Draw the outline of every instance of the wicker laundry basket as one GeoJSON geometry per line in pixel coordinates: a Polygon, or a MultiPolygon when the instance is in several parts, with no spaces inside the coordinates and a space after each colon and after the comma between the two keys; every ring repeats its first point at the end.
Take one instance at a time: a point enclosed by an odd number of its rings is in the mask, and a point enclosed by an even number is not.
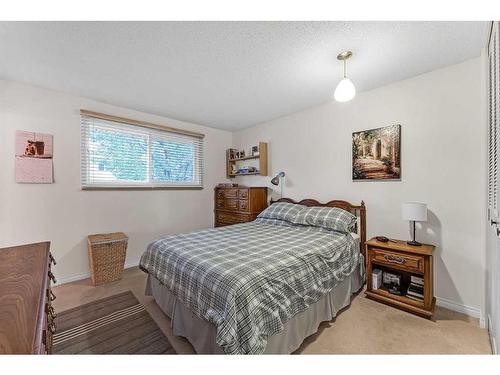
{"type": "Polygon", "coordinates": [[[95,286],[121,279],[124,267],[128,237],[122,232],[88,235],[88,250],[92,284],[95,286]]]}

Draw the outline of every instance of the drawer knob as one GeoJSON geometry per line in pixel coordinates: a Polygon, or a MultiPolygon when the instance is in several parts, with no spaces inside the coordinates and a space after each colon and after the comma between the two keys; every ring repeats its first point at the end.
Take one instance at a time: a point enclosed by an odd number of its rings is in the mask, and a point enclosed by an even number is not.
{"type": "Polygon", "coordinates": [[[52,281],[53,283],[57,283],[57,281],[52,272],[50,271],[48,271],[48,276],[52,281]]]}
{"type": "Polygon", "coordinates": [[[50,322],[47,327],[48,327],[48,329],[51,334],[55,334],[56,330],[56,328],[57,328],[55,323],[54,322],[50,322]]]}
{"type": "Polygon", "coordinates": [[[56,299],[56,295],[54,294],[52,290],[49,291],[50,295],[49,297],[50,301],[54,301],[56,299]]]}
{"type": "Polygon", "coordinates": [[[384,255],[384,259],[388,261],[389,262],[400,264],[402,264],[406,263],[406,259],[402,257],[393,255],[384,255]]]}
{"type": "Polygon", "coordinates": [[[49,320],[54,320],[57,316],[57,315],[55,311],[54,307],[48,304],[46,304],[45,307],[45,311],[48,316],[51,319],[49,320]]]}
{"type": "Polygon", "coordinates": [[[53,306],[50,306],[48,310],[48,313],[51,319],[52,320],[56,320],[54,319],[58,316],[57,315],[53,306]]]}
{"type": "Polygon", "coordinates": [[[57,263],[55,259],[51,253],[49,253],[49,256],[50,262],[54,264],[54,266],[58,264],[57,263]]]}

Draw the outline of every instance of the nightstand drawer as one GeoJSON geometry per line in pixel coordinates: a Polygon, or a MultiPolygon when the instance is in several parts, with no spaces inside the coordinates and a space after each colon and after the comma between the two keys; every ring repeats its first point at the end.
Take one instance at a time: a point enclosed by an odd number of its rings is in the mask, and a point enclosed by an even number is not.
{"type": "Polygon", "coordinates": [[[371,257],[371,261],[387,265],[399,267],[406,270],[410,272],[417,272],[424,273],[424,257],[416,255],[410,255],[381,250],[382,249],[372,249],[370,256],[371,257]]]}

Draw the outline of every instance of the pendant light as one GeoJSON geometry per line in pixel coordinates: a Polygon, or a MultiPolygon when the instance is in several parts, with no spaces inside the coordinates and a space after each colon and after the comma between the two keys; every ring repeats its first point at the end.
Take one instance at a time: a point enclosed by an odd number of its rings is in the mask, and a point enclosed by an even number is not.
{"type": "Polygon", "coordinates": [[[347,79],[346,70],[346,62],[352,55],[352,51],[344,51],[337,56],[337,60],[343,61],[343,78],[338,84],[335,90],[334,95],[335,100],[339,102],[346,102],[351,100],[355,97],[356,91],[355,87],[352,82],[348,77],[347,79]]]}

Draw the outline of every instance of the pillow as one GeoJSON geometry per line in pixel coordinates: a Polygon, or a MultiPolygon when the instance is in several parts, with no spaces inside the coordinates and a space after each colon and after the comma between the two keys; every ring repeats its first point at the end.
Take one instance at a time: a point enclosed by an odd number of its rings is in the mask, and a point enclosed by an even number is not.
{"type": "Polygon", "coordinates": [[[257,218],[263,218],[283,220],[291,222],[295,219],[299,212],[306,208],[306,206],[290,203],[280,202],[272,204],[258,215],[257,218]]]}
{"type": "Polygon", "coordinates": [[[273,225],[280,226],[293,227],[291,226],[295,225],[288,221],[275,219],[263,218],[256,218],[254,222],[256,223],[273,225]]]}
{"type": "Polygon", "coordinates": [[[334,207],[307,207],[298,213],[292,222],[295,224],[314,226],[345,233],[348,233],[356,222],[356,216],[342,209],[334,207]]]}

